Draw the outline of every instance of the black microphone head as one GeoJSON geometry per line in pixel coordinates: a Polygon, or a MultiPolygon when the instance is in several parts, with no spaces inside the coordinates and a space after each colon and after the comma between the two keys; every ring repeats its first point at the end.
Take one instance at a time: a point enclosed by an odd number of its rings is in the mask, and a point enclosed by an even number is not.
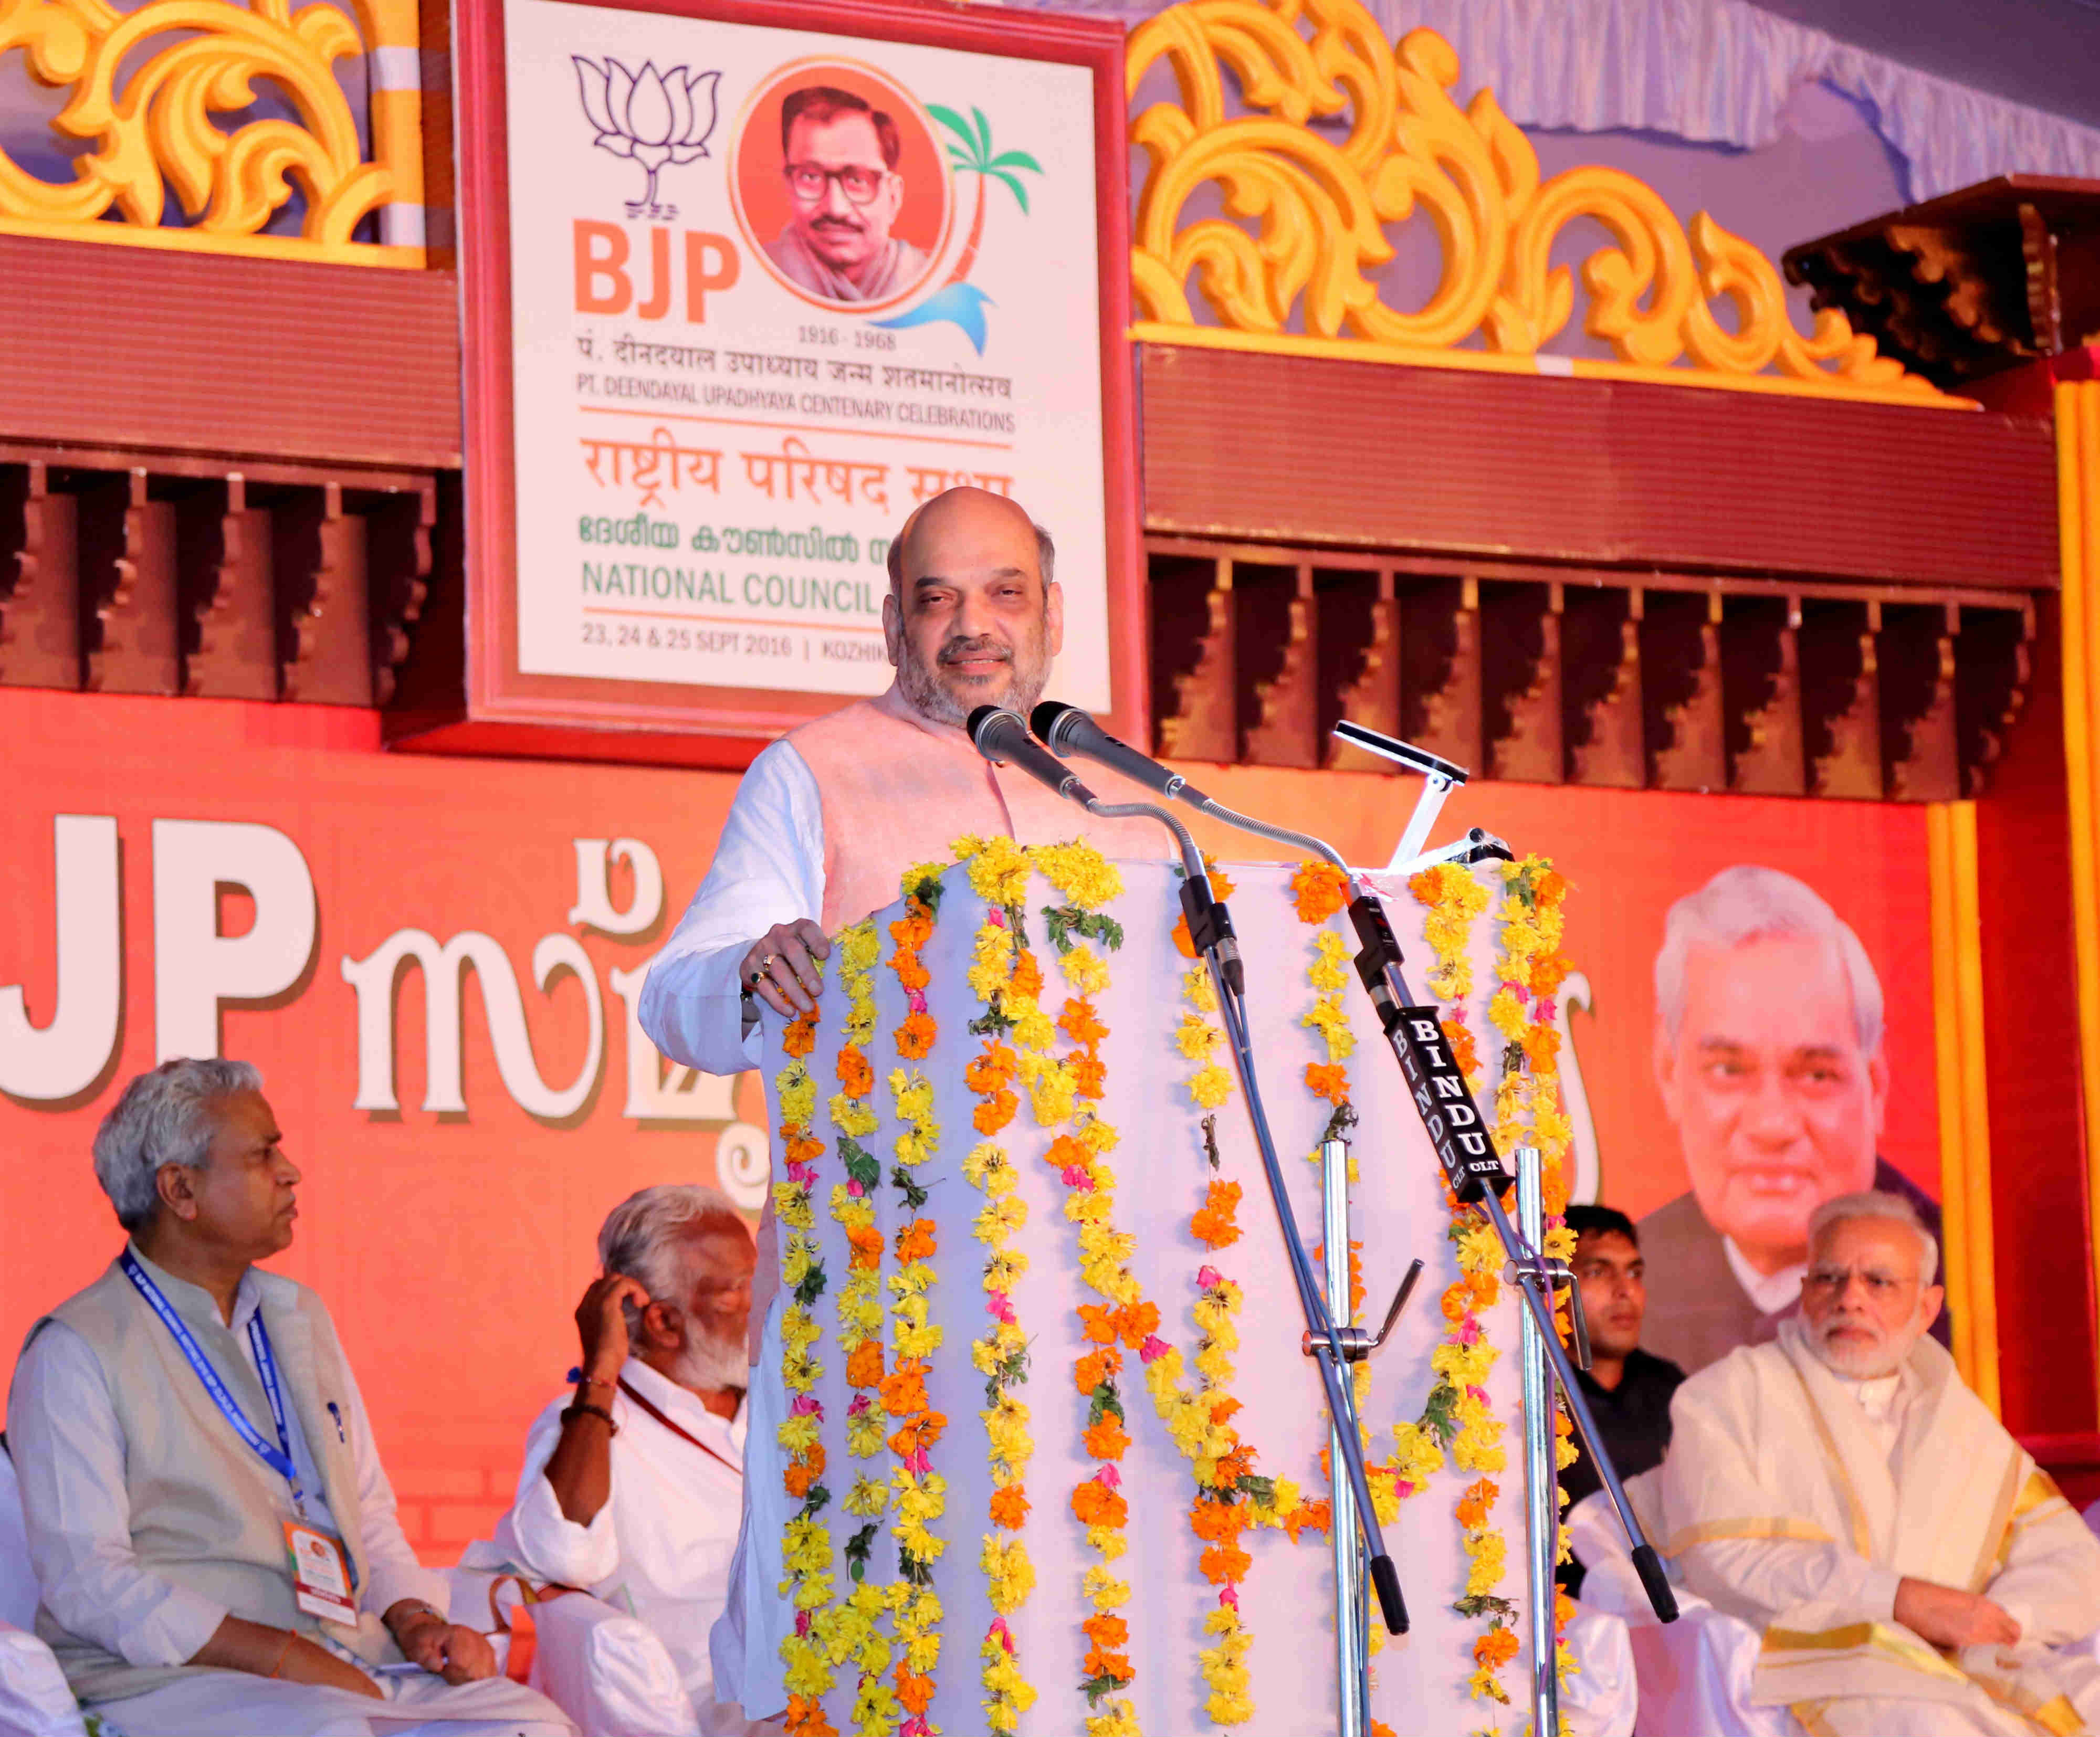
{"type": "Polygon", "coordinates": [[[966,732],[974,745],[982,746],[981,735],[986,725],[995,718],[1002,715],[1012,715],[1004,708],[988,703],[973,709],[965,723],[966,732]]]}
{"type": "Polygon", "coordinates": [[[1043,699],[1033,708],[1029,719],[1030,725],[1035,736],[1061,754],[1063,748],[1053,738],[1057,725],[1063,718],[1079,709],[1063,703],[1051,699],[1043,699]]]}

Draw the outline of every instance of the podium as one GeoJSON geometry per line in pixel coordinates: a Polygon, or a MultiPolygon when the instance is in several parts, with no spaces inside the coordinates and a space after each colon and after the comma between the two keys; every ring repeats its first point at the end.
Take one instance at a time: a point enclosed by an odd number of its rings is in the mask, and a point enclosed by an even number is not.
{"type": "MultiPolygon", "coordinates": [[[[814,1022],[767,1017],[765,1076],[783,1282],[768,1311],[747,1444],[746,1651],[750,1708],[792,1702],[790,1731],[1087,1732],[1088,1737],[1177,1737],[1224,1724],[1275,1737],[1333,1731],[1337,1722],[1323,1404],[1252,1137],[1198,963],[1176,946],[1178,873],[1164,862],[1102,864],[1077,847],[1020,857],[1002,840],[968,862],[914,871],[915,891],[836,942],[814,1022]],[[1220,1511],[1220,1468],[1242,1512],[1220,1511]]],[[[1347,1098],[1365,1312],[1382,1307],[1413,1257],[1428,1263],[1418,1303],[1358,1380],[1374,1483],[1407,1492],[1386,1528],[1414,1623],[1375,1658],[1372,1714],[1397,1733],[1522,1730],[1524,1522],[1515,1302],[1466,1288],[1440,1171],[1347,962],[1356,944],[1313,874],[1271,864],[1225,866],[1245,958],[1259,1074],[1308,1245],[1321,1227],[1318,1144],[1347,1098]],[[1457,1360],[1469,1461],[1427,1472],[1422,1422],[1441,1347],[1475,1336],[1457,1360]],[[1477,1672],[1500,1683],[1511,1705],[1472,1693],[1477,1672]]],[[[1471,983],[1458,1007],[1482,1062],[1481,1109],[1491,1116],[1503,1041],[1488,1010],[1504,977],[1505,864],[1436,871],[1472,880],[1479,895],[1443,905],[1443,944],[1471,983]]],[[[1396,884],[1388,904],[1418,991],[1436,968],[1424,905],[1396,884]]]]}

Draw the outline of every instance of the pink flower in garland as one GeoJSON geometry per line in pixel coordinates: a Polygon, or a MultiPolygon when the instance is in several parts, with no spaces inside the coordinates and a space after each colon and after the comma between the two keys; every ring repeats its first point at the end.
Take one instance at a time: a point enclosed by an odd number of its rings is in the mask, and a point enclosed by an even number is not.
{"type": "Polygon", "coordinates": [[[796,1416],[813,1416],[821,1420],[824,1415],[821,1402],[810,1395],[799,1393],[792,1402],[791,1414],[796,1416]]]}
{"type": "Polygon", "coordinates": [[[1067,1187],[1083,1191],[1092,1190],[1095,1185],[1092,1177],[1085,1168],[1076,1166],[1067,1166],[1061,1172],[1061,1179],[1067,1187]]]}
{"type": "Polygon", "coordinates": [[[1149,1364],[1166,1354],[1171,1347],[1156,1334],[1147,1334],[1138,1349],[1142,1363],[1149,1364]]]}
{"type": "Polygon", "coordinates": [[[1004,1324],[1017,1325],[1017,1320],[1010,1299],[1006,1293],[997,1290],[986,1292],[987,1312],[1004,1324]]]}
{"type": "Polygon", "coordinates": [[[1199,1268],[1197,1276],[1199,1286],[1207,1290],[1214,1289],[1224,1284],[1223,1276],[1215,1267],[1207,1264],[1199,1268]]]}

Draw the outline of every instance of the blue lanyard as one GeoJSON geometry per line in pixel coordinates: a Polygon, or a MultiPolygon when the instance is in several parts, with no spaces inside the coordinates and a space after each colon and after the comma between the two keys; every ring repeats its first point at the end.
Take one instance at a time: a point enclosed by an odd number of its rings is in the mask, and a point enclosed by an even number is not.
{"type": "Polygon", "coordinates": [[[272,1446],[255,1428],[171,1304],[127,1248],[119,1259],[127,1278],[169,1331],[205,1388],[240,1438],[261,1459],[289,1483],[294,1509],[304,1515],[303,1492],[292,1456],[281,1390],[266,1327],[259,1309],[251,1318],[248,1330],[258,1372],[273,1417],[278,1441],[272,1446]]]}

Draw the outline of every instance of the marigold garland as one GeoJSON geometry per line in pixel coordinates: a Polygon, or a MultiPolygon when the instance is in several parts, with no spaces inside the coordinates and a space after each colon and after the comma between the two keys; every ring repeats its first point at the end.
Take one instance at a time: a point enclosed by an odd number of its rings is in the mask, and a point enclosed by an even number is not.
{"type": "MultiPolygon", "coordinates": [[[[931,1468],[930,1451],[945,1433],[947,1418],[931,1407],[924,1382],[944,1334],[929,1320],[928,1291],[938,1280],[930,1259],[938,1251],[936,1225],[918,1214],[928,1196],[915,1172],[937,1154],[942,1130],[933,1112],[933,1088],[923,1074],[900,1068],[891,1070],[887,1082],[902,1131],[895,1140],[891,1181],[909,1217],[892,1239],[897,1267],[888,1277],[893,1364],[878,1388],[882,1409],[893,1423],[886,1441],[898,1464],[891,1476],[899,1577],[887,1590],[899,1652],[893,1669],[893,1691],[869,1689],[855,1709],[867,1737],[894,1724],[899,1737],[935,1737],[926,1715],[934,1693],[942,1607],[932,1585],[932,1568],[946,1545],[930,1528],[945,1514],[946,1479],[931,1468]]],[[[919,954],[931,935],[943,887],[937,866],[909,869],[903,878],[905,914],[889,925],[894,947],[890,966],[907,997],[907,1013],[893,1034],[898,1053],[909,1060],[924,1057],[938,1034],[924,996],[930,978],[919,954]]]]}
{"type": "Polygon", "coordinates": [[[790,1023],[782,1040],[790,1060],[775,1080],[786,1177],[774,1187],[774,1212],[788,1235],[781,1276],[790,1294],[782,1316],[783,1381],[790,1396],[789,1410],[775,1437],[788,1457],[783,1484],[797,1508],[784,1529],[781,1593],[796,1608],[796,1629],[780,1646],[789,1703],[786,1722],[791,1737],[836,1737],[822,1708],[822,1698],[832,1682],[832,1623],[818,1629],[834,1597],[830,1530],[818,1516],[830,1494],[820,1481],[826,1457],[819,1436],[823,1410],[811,1391],[823,1367],[810,1355],[821,1333],[812,1308],[825,1286],[826,1272],[813,1241],[812,1196],[823,1144],[813,1133],[817,1088],[804,1060],[813,1051],[818,1012],[814,1009],[790,1023]]]}
{"type": "Polygon", "coordinates": [[[995,1614],[978,1647],[987,1729],[1012,1732],[1039,1693],[1025,1677],[1008,1620],[1024,1605],[1033,1589],[1035,1572],[1021,1534],[1030,1509],[1024,1479],[1033,1452],[1029,1409],[1014,1392],[1028,1380],[1028,1342],[1011,1300],[1014,1285],[1028,1267],[1028,1256],[1010,1245],[1028,1219],[1009,1153],[995,1140],[1017,1116],[1020,1100],[1012,1089],[1021,1058],[1008,1042],[1041,983],[1039,971],[1023,944],[1022,906],[991,902],[1012,888],[1006,853],[980,849],[970,859],[972,888],[987,901],[985,919],[975,937],[973,956],[990,973],[995,961],[1004,959],[1004,978],[985,977],[984,1013],[970,1027],[984,1045],[965,1069],[965,1082],[980,1100],[972,1118],[982,1139],[964,1162],[964,1175],[983,1198],[973,1233],[987,1250],[982,1279],[988,1327],[972,1345],[973,1365],[986,1378],[986,1409],[979,1413],[986,1436],[993,1488],[980,1557],[995,1614]]]}
{"type": "MultiPolygon", "coordinates": [[[[1088,846],[1073,844],[1025,853],[1009,840],[966,838],[955,848],[969,860],[973,888],[1007,916],[1002,932],[981,935],[973,990],[996,1008],[982,1024],[1008,1022],[1024,1052],[1018,1065],[1036,1122],[1048,1128],[1072,1122],[1077,1131],[1056,1136],[1045,1155],[1070,1188],[1065,1215],[1079,1224],[1083,1275],[1097,1292],[1104,1281],[1136,1296],[1127,1266],[1130,1242],[1110,1230],[1087,1178],[1096,1153],[1113,1148],[1115,1132],[1093,1111],[1105,1083],[1097,1046],[1106,1033],[1084,993],[1069,997],[1060,1024],[1078,1047],[1071,1060],[1060,1063],[1047,1054],[1054,1029],[1036,1002],[1043,981],[1026,949],[1021,915],[1030,871],[1039,868],[1070,902],[1043,912],[1063,962],[1074,962],[1067,981],[1098,990],[1108,981],[1105,963],[1070,938],[1074,932],[1113,950],[1122,932],[1090,908],[1118,896],[1121,877],[1088,846]]],[[[1088,1737],[1137,1737],[1138,1722],[1127,1700],[1111,1700],[1135,1675],[1127,1653],[1127,1625],[1116,1612],[1131,1595],[1127,1583],[1114,1579],[1107,1566],[1123,1554],[1127,1511],[1115,1461],[1128,1441],[1113,1377],[1121,1356],[1112,1343],[1082,1355],[1074,1369],[1075,1386],[1090,1401],[1085,1443],[1101,1469],[1073,1490],[1069,1503],[1101,1560],[1087,1572],[1083,1587],[1094,1612],[1082,1624],[1088,1642],[1081,1686],[1092,1710],[1085,1722],[1088,1737]]]]}
{"type": "MultiPolygon", "coordinates": [[[[1204,1545],[1200,1566],[1221,1594],[1204,1627],[1215,1643],[1198,1651],[1210,1719],[1221,1726],[1244,1722],[1253,1716],[1246,1658],[1251,1641],[1240,1613],[1238,1585],[1251,1563],[1238,1539],[1250,1526],[1325,1529],[1327,1505],[1305,1502],[1290,1480],[1263,1478],[1229,1420],[1240,1407],[1229,1395],[1240,1290],[1207,1260],[1198,1269],[1193,1316],[1201,1335],[1195,1360],[1201,1382],[1192,1387],[1183,1378],[1183,1354],[1159,1336],[1160,1310],[1144,1298],[1127,1263],[1136,1239],[1114,1227],[1115,1176],[1107,1161],[1116,1136],[1093,1106],[1101,1094],[1099,1044],[1108,1034],[1088,999],[1106,980],[1057,930],[1064,924],[1083,933],[1089,908],[1121,890],[1114,870],[1083,844],[1031,855],[1071,906],[1045,910],[1073,995],[1061,1012],[1058,1025],[1076,1047],[1069,1064],[1086,1080],[1073,1132],[1058,1135],[1047,1156],[1069,1189],[1065,1212],[1079,1227],[1083,1277],[1101,1301],[1079,1307],[1088,1347],[1074,1367],[1074,1387],[1090,1400],[1083,1445],[1101,1469],[1074,1492],[1072,1506],[1103,1558],[1084,1583],[1096,1613],[1084,1625],[1090,1645],[1083,1686],[1095,1705],[1132,1680],[1127,1623],[1117,1614],[1131,1592],[1108,1566],[1122,1554],[1128,1511],[1116,1464],[1131,1443],[1118,1378],[1126,1351],[1136,1351],[1155,1412],[1196,1474],[1189,1523],[1204,1545]]],[[[1191,1221],[1193,1233],[1214,1252],[1237,1240],[1240,1185],[1213,1175],[1191,1221]]],[[[1209,1056],[1223,1035],[1215,1032],[1196,1055],[1184,1038],[1182,1051],[1215,1074],[1215,1090],[1191,1089],[1200,1107],[1214,1110],[1231,1079],[1209,1056]]],[[[1137,1724],[1127,1701],[1088,1721],[1088,1737],[1135,1737],[1137,1724]]],[[[1185,981],[1185,992],[1199,1014],[1218,1011],[1206,968],[1199,968],[1185,981]]],[[[1214,1124],[1206,1118],[1204,1149],[1214,1172],[1218,1164],[1214,1124]]],[[[1212,871],[1213,891],[1225,897],[1231,884],[1212,871]]]]}
{"type": "MultiPolygon", "coordinates": [[[[1452,1607],[1462,1616],[1487,1619],[1488,1627],[1475,1641],[1468,1686],[1473,1696],[1509,1703],[1498,1673],[1515,1654],[1515,1606],[1498,1592],[1507,1563],[1507,1541],[1492,1521],[1499,1489],[1492,1479],[1507,1466],[1503,1422],[1493,1414],[1485,1383],[1500,1353],[1487,1338],[1481,1313],[1498,1300],[1504,1253],[1491,1225],[1477,1209],[1454,1202],[1449,1230],[1462,1276],[1441,1298],[1448,1331],[1431,1359],[1436,1380],[1418,1422],[1396,1426],[1392,1488],[1401,1498],[1418,1492],[1445,1461],[1476,1476],[1460,1497],[1457,1511],[1469,1569],[1463,1594],[1452,1607]]],[[[1480,1086],[1480,1064],[1462,1004],[1473,987],[1469,948],[1474,924],[1489,903],[1490,893],[1467,868],[1441,863],[1410,879],[1410,891],[1428,910],[1424,934],[1438,963],[1427,981],[1445,1007],[1442,1020],[1454,1056],[1476,1095],[1480,1086]]]]}
{"type": "MultiPolygon", "coordinates": [[[[1573,1131],[1561,1100],[1558,1074],[1560,1035],[1555,1025],[1558,993],[1573,964],[1560,950],[1564,927],[1562,907],[1568,884],[1546,859],[1531,855],[1502,868],[1505,886],[1500,924],[1501,977],[1488,1011],[1507,1044],[1521,1050],[1526,1066],[1505,1069],[1497,1090],[1493,1136],[1502,1151],[1529,1143],[1539,1150],[1545,1231],[1542,1252],[1550,1259],[1572,1260],[1576,1239],[1565,1223],[1569,1186],[1567,1160],[1573,1131]]],[[[1564,1470],[1578,1457],[1566,1409],[1555,1408],[1556,1467],[1564,1470]]],[[[1574,1668],[1564,1633],[1573,1607],[1556,1594],[1556,1670],[1564,1682],[1574,1668]]],[[[1556,1309],[1556,1323],[1564,1341],[1572,1331],[1564,1305],[1556,1309]]],[[[1565,1532],[1560,1538],[1561,1559],[1568,1559],[1565,1532]]]]}
{"type": "MultiPolygon", "coordinates": [[[[876,1224],[875,1193],[880,1183],[880,1162],[860,1143],[874,1134],[879,1121],[869,1101],[874,1089],[874,1072],[862,1047],[873,1037],[876,1014],[872,972],[880,954],[880,938],[871,919],[852,926],[840,935],[840,982],[848,1005],[836,1071],[840,1087],[828,1105],[846,1181],[833,1184],[830,1196],[831,1215],[845,1234],[849,1267],[836,1304],[838,1345],[846,1353],[845,1382],[853,1392],[845,1422],[848,1456],[862,1462],[882,1452],[885,1436],[874,1400],[885,1374],[883,1339],[885,1316],[880,1295],[884,1240],[876,1224]]],[[[840,1506],[857,1523],[844,1550],[854,1589],[836,1625],[844,1630],[834,1638],[824,1629],[840,1663],[849,1658],[856,1666],[855,1717],[863,1729],[886,1714],[885,1673],[889,1660],[889,1644],[876,1627],[889,1607],[887,1593],[866,1582],[873,1542],[890,1497],[888,1483],[858,1469],[840,1506]]]]}
{"type": "MultiPolygon", "coordinates": [[[[1326,1530],[1327,1504],[1306,1502],[1288,1479],[1262,1478],[1230,1422],[1240,1289],[1214,1262],[1239,1236],[1240,1185],[1220,1175],[1213,1115],[1231,1091],[1207,970],[1185,973],[1177,1049],[1198,1067],[1188,1086],[1204,1118],[1210,1175],[1189,1223],[1206,1255],[1195,1273],[1193,1383],[1128,1267],[1136,1239],[1114,1226],[1114,1128],[1102,1118],[1106,1028],[1096,1005],[1123,932],[1100,909],[1123,890],[1115,868],[1083,842],[1028,850],[1004,838],[956,841],[986,911],[966,976],[985,1012],[969,1028],[984,1043],[964,1069],[978,1142],[961,1168],[982,1200],[973,1232],[984,1246],[985,1330],[972,1342],[972,1363],[987,1380],[984,1424],[994,1482],[981,1558],[995,1612],[978,1647],[987,1730],[1011,1734],[1035,1701],[1008,1619],[1026,1603],[1035,1576],[1025,1544],[1030,1412],[1014,1391],[1027,1380],[1027,1338],[1014,1313],[1012,1291],[1028,1261],[1012,1242],[1027,1221],[1010,1155],[999,1140],[1026,1099],[1036,1124],[1057,1131],[1045,1157],[1061,1178],[1092,1302],[1078,1307],[1086,1342],[1073,1376],[1088,1406],[1083,1443],[1098,1468],[1070,1497],[1099,1559],[1085,1574],[1087,1737],[1136,1737],[1125,1581],[1115,1577],[1130,1512],[1118,1464],[1132,1443],[1118,1383],[1126,1351],[1136,1352],[1155,1411],[1196,1475],[1189,1516],[1206,1576],[1221,1589],[1199,1654],[1211,1723],[1229,1727],[1253,1717],[1239,1587],[1251,1563],[1241,1541],[1250,1527],[1326,1530]],[[1069,993],[1054,1022],[1041,1005],[1043,972],[1026,941],[1029,875],[1039,871],[1064,900],[1041,910],[1069,993]]],[[[788,1240],[783,1259],[785,1487],[800,1506],[787,1528],[783,1589],[796,1607],[796,1632],[784,1642],[790,1737],[836,1737],[822,1705],[840,1664],[858,1669],[852,1721],[862,1737],[938,1737],[929,1721],[943,1614],[930,1585],[946,1485],[929,1460],[947,1421],[931,1408],[924,1385],[942,1333],[928,1317],[937,1242],[915,1169],[933,1158],[941,1135],[930,1085],[916,1069],[893,1069],[887,1082],[901,1126],[891,1179],[907,1209],[889,1245],[873,1226],[881,1165],[860,1143],[874,1131],[871,970],[880,951],[871,920],[839,937],[846,1016],[830,1111],[845,1179],[830,1188],[832,1215],[846,1234],[849,1272],[836,1293],[838,1342],[847,1360],[847,1452],[862,1461],[889,1448],[898,1462],[888,1483],[858,1471],[840,1507],[860,1523],[845,1551],[854,1589],[837,1601],[828,1528],[814,1307],[827,1282],[811,1230],[822,1142],[813,1132],[814,1012],[788,1026],[777,1088],[787,1170],[774,1201],[788,1240]],[[872,1537],[892,1510],[900,1578],[886,1588],[866,1584],[872,1537]],[[888,1254],[891,1365],[885,1369],[882,1268],[888,1254]]],[[[1488,1620],[1473,1647],[1472,1695],[1508,1702],[1498,1676],[1519,1651],[1512,1605],[1499,1594],[1508,1549],[1493,1519],[1507,1453],[1485,1387],[1497,1355],[1480,1319],[1498,1295],[1502,1252],[1489,1226],[1467,1209],[1450,1225],[1461,1276],[1442,1300],[1449,1329],[1432,1359],[1437,1382],[1418,1421],[1396,1426],[1392,1459],[1372,1469],[1375,1505],[1388,1520],[1448,1461],[1471,1476],[1456,1504],[1469,1567],[1459,1613],[1488,1620]]],[[[1506,868],[1498,980],[1488,1016],[1530,1066],[1507,1073],[1496,1095],[1494,1133],[1506,1148],[1529,1137],[1546,1159],[1550,1253],[1565,1258],[1567,1121],[1558,1092],[1555,996],[1568,964],[1559,950],[1564,881],[1538,858],[1506,868]]],[[[1326,864],[1307,863],[1290,883],[1297,915],[1317,930],[1307,976],[1314,999],[1301,1023],[1321,1034],[1327,1059],[1307,1065],[1304,1086],[1331,1109],[1328,1135],[1345,1137],[1349,1108],[1347,941],[1325,926],[1347,902],[1347,877],[1326,864]]],[[[1471,992],[1470,935],[1490,895],[1467,871],[1446,864],[1411,880],[1437,964],[1429,977],[1459,1063],[1477,1092],[1481,1069],[1463,1005],[1471,992]]],[[[893,1037],[901,1060],[924,1059],[938,1039],[921,956],[940,898],[939,868],[911,871],[891,963],[907,1003],[893,1037]]],[[[1351,1248],[1351,1315],[1361,1297],[1357,1253],[1351,1248]]],[[[1193,958],[1184,922],[1174,938],[1193,958]]]]}

